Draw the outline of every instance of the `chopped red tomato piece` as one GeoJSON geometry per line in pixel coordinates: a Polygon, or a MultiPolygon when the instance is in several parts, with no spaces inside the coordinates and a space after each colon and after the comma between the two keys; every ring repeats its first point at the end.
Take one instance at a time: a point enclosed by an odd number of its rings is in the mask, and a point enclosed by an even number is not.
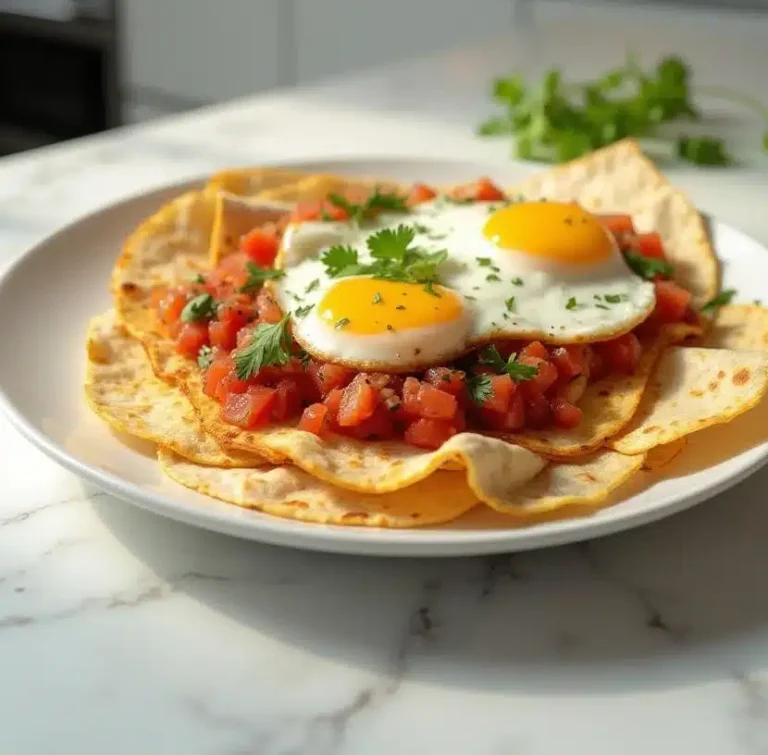
{"type": "Polygon", "coordinates": [[[537,371],[535,375],[525,382],[527,385],[534,386],[539,392],[544,393],[554,384],[558,377],[558,372],[556,367],[552,363],[545,359],[531,356],[520,357],[519,361],[524,364],[536,367],[537,371]]]}
{"type": "Polygon", "coordinates": [[[188,299],[187,292],[180,288],[172,288],[167,290],[160,300],[158,306],[158,314],[162,322],[166,325],[175,325],[179,320],[182,312],[187,303],[188,299]]]}
{"type": "Polygon", "coordinates": [[[456,397],[453,395],[440,390],[434,386],[428,383],[422,382],[419,387],[417,398],[419,406],[419,415],[424,418],[450,420],[455,414],[458,406],[456,397]]]}
{"type": "Polygon", "coordinates": [[[519,353],[518,358],[522,359],[528,357],[534,357],[540,359],[549,359],[549,353],[546,347],[539,341],[533,341],[525,346],[519,353]]]}
{"type": "Polygon", "coordinates": [[[490,378],[491,382],[491,394],[482,404],[483,408],[500,414],[505,415],[509,408],[512,397],[516,390],[516,386],[509,375],[494,375],[490,378]]]}
{"type": "Polygon", "coordinates": [[[328,409],[328,420],[333,425],[337,425],[338,416],[343,396],[344,390],[340,388],[334,388],[324,397],[322,402],[328,409]]]}
{"type": "Polygon", "coordinates": [[[540,428],[545,426],[549,423],[551,416],[551,411],[549,402],[545,396],[528,383],[523,383],[525,398],[525,417],[526,425],[532,428],[540,428]]]}
{"type": "Polygon", "coordinates": [[[359,439],[368,439],[387,440],[395,437],[393,415],[383,404],[378,404],[375,408],[371,416],[357,424],[343,429],[345,433],[359,439]]]}
{"type": "Polygon", "coordinates": [[[397,375],[382,373],[373,373],[369,375],[369,382],[375,389],[380,391],[386,388],[392,389],[398,392],[402,389],[403,379],[401,376],[397,375]]]}
{"type": "Polygon", "coordinates": [[[179,353],[189,358],[196,359],[201,348],[209,344],[209,336],[207,323],[199,322],[191,322],[187,323],[183,323],[176,338],[176,348],[179,353]]]}
{"type": "Polygon", "coordinates": [[[431,200],[437,196],[437,192],[430,187],[424,184],[415,184],[411,189],[406,203],[410,206],[414,206],[431,200]]]}
{"type": "Polygon", "coordinates": [[[230,370],[218,383],[216,387],[214,396],[220,403],[224,403],[229,394],[234,393],[243,393],[249,388],[249,383],[238,378],[235,370],[230,370]]]}
{"type": "Polygon", "coordinates": [[[365,373],[359,373],[344,390],[338,413],[338,424],[342,427],[349,427],[357,425],[370,417],[373,413],[377,404],[377,397],[376,392],[368,382],[365,373]]]}
{"type": "Polygon", "coordinates": [[[660,280],[654,283],[656,291],[656,305],[653,316],[664,323],[677,322],[684,318],[692,298],[692,294],[672,281],[660,280]]]}
{"type": "Polygon", "coordinates": [[[562,397],[558,397],[552,400],[551,405],[552,415],[555,423],[560,427],[567,429],[573,428],[577,426],[581,423],[583,416],[583,411],[562,397]]]}
{"type": "Polygon", "coordinates": [[[554,348],[551,354],[550,358],[557,369],[559,377],[565,380],[569,380],[583,373],[585,368],[585,360],[583,348],[577,345],[567,345],[554,348]]]}
{"type": "Polygon", "coordinates": [[[509,408],[505,417],[503,430],[514,431],[522,429],[525,423],[525,402],[521,393],[516,393],[512,397],[509,408]]]}
{"type": "Polygon", "coordinates": [[[252,261],[260,267],[271,267],[277,255],[279,247],[279,240],[274,232],[271,233],[260,227],[256,227],[240,239],[240,250],[252,261]]]}
{"type": "Polygon", "coordinates": [[[233,366],[232,360],[228,357],[219,359],[212,362],[205,372],[203,390],[205,394],[211,397],[216,397],[219,384],[231,371],[233,366]]]}
{"type": "Polygon", "coordinates": [[[459,396],[463,395],[465,384],[465,374],[463,371],[451,369],[446,367],[436,367],[426,370],[425,377],[426,381],[442,391],[449,393],[455,396],[459,396]]]}
{"type": "Polygon", "coordinates": [[[257,295],[255,304],[260,322],[272,324],[282,321],[283,313],[268,289],[262,288],[257,295]]]}
{"type": "Polygon", "coordinates": [[[328,407],[322,403],[315,403],[308,406],[304,411],[298,425],[298,429],[320,435],[325,431],[327,424],[328,407]]]}
{"type": "Polygon", "coordinates": [[[300,202],[294,209],[291,215],[291,220],[295,222],[306,222],[320,220],[322,207],[323,203],[319,200],[313,200],[315,201],[300,202]]]}
{"type": "Polygon", "coordinates": [[[272,417],[277,421],[283,421],[298,414],[301,408],[301,392],[297,380],[292,377],[288,377],[279,381],[275,387],[276,393],[276,398],[274,406],[272,410],[272,417]]]}
{"type": "Polygon", "coordinates": [[[228,351],[233,349],[237,344],[237,337],[239,332],[248,322],[252,315],[249,298],[244,295],[236,295],[227,300],[223,305],[218,308],[216,319],[209,323],[210,344],[228,351]]]}
{"type": "Polygon", "coordinates": [[[626,214],[602,214],[597,216],[601,224],[614,235],[633,234],[635,233],[634,225],[631,216],[626,214]]]}
{"type": "Polygon", "coordinates": [[[500,189],[487,177],[482,177],[475,182],[458,188],[453,194],[458,198],[479,201],[497,201],[505,199],[505,193],[500,189]]]}
{"type": "Polygon", "coordinates": [[[593,345],[587,345],[584,349],[585,364],[586,370],[586,374],[591,381],[595,381],[601,379],[607,372],[608,368],[602,355],[598,349],[593,345]]]}
{"type": "Polygon", "coordinates": [[[644,233],[635,235],[632,245],[637,252],[644,257],[665,260],[665,254],[661,238],[658,233],[644,233]]]}
{"type": "Polygon", "coordinates": [[[420,381],[413,377],[407,377],[404,382],[402,391],[403,407],[403,411],[408,415],[415,417],[420,416],[420,406],[418,398],[420,387],[420,381]]]}
{"type": "Polygon", "coordinates": [[[438,448],[451,437],[457,433],[456,429],[452,423],[445,420],[421,418],[410,424],[406,429],[404,435],[404,439],[406,443],[422,448],[429,449],[434,449],[438,448]]]}
{"type": "Polygon", "coordinates": [[[223,406],[222,415],[223,420],[230,423],[246,429],[253,429],[265,424],[269,421],[277,396],[276,390],[265,386],[258,385],[249,387],[245,393],[229,393],[223,406]]]}
{"type": "Polygon", "coordinates": [[[247,259],[243,253],[235,253],[227,256],[220,262],[219,266],[208,274],[206,278],[205,288],[217,300],[226,299],[231,295],[238,292],[248,279],[248,273],[246,267],[247,259]]]}
{"type": "Polygon", "coordinates": [[[335,204],[329,200],[323,202],[321,210],[321,219],[328,220],[339,222],[343,222],[349,219],[349,214],[347,210],[335,204]]]}
{"type": "Polygon", "coordinates": [[[615,339],[600,343],[596,347],[600,352],[609,370],[614,372],[625,373],[632,373],[636,367],[641,355],[642,348],[637,336],[632,333],[627,333],[615,339]]]}
{"type": "Polygon", "coordinates": [[[312,361],[309,366],[308,372],[322,396],[327,395],[333,389],[346,387],[352,379],[355,373],[354,370],[338,365],[331,363],[320,363],[312,361]]]}

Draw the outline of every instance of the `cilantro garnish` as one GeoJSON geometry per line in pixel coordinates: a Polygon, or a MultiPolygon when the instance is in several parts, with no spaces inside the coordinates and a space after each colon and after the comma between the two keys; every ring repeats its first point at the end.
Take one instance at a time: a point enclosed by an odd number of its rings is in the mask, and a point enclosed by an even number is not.
{"type": "Polygon", "coordinates": [[[198,273],[194,275],[190,278],[191,282],[199,284],[204,284],[205,282],[205,278],[202,273],[198,273]]]}
{"type": "Polygon", "coordinates": [[[296,316],[302,318],[306,316],[313,308],[315,304],[310,304],[298,308],[294,311],[296,316]]]}
{"type": "Polygon", "coordinates": [[[307,286],[305,290],[305,294],[308,294],[315,290],[319,287],[320,283],[319,279],[313,279],[307,286]]]}
{"type": "Polygon", "coordinates": [[[245,265],[248,273],[248,278],[244,284],[239,288],[240,292],[251,292],[260,289],[263,284],[266,280],[272,280],[284,277],[286,271],[272,268],[263,268],[250,261],[245,265]]]}
{"type": "Polygon", "coordinates": [[[216,312],[216,303],[212,296],[208,293],[203,293],[193,298],[186,304],[181,313],[181,320],[185,322],[193,322],[214,316],[216,312]]]}
{"type": "Polygon", "coordinates": [[[669,262],[659,259],[645,257],[635,252],[630,251],[625,253],[625,259],[629,267],[639,276],[647,280],[653,280],[658,274],[668,278],[672,276],[675,268],[669,262]]]}
{"type": "Polygon", "coordinates": [[[491,258],[483,257],[477,257],[476,260],[481,267],[491,267],[492,263],[492,262],[491,258]]]}
{"type": "Polygon", "coordinates": [[[609,310],[611,308],[599,302],[595,304],[595,307],[601,309],[605,310],[609,310]]]}
{"type": "Polygon", "coordinates": [[[719,308],[730,303],[736,294],[736,289],[728,289],[722,291],[712,299],[704,304],[701,308],[702,313],[712,314],[719,308]]]}
{"type": "Polygon", "coordinates": [[[578,304],[578,303],[575,297],[570,297],[567,302],[565,306],[566,310],[573,310],[577,308],[578,304]]]}
{"type": "Polygon", "coordinates": [[[513,312],[515,308],[515,297],[513,296],[511,297],[510,297],[505,301],[505,305],[508,312],[513,312]]]}
{"type": "Polygon", "coordinates": [[[490,376],[485,374],[478,374],[473,376],[466,381],[466,389],[469,397],[474,403],[482,404],[493,396],[493,391],[492,382],[490,376]]]}
{"type": "Polygon", "coordinates": [[[407,212],[408,208],[405,197],[399,194],[382,192],[377,187],[363,203],[354,203],[339,194],[330,194],[328,199],[331,203],[347,212],[350,220],[360,223],[374,215],[379,211],[400,212],[407,212]]]}
{"type": "Polygon", "coordinates": [[[516,286],[521,287],[519,286],[523,286],[523,282],[522,278],[518,277],[511,279],[511,283],[516,286]]]}
{"type": "Polygon", "coordinates": [[[204,370],[209,367],[213,359],[213,352],[211,346],[205,345],[199,349],[197,357],[197,363],[200,368],[204,370]]]}
{"type": "Polygon", "coordinates": [[[238,379],[247,380],[265,366],[288,364],[291,354],[292,341],[288,332],[289,314],[286,314],[279,323],[269,324],[259,324],[254,330],[250,341],[242,348],[235,351],[234,356],[235,369],[238,379]]]}
{"type": "Polygon", "coordinates": [[[486,276],[486,281],[491,282],[499,282],[502,280],[501,279],[497,274],[493,273],[486,276]]]}
{"type": "Polygon", "coordinates": [[[538,366],[522,364],[518,361],[515,353],[511,354],[506,362],[501,356],[495,346],[487,346],[480,354],[480,363],[491,367],[496,372],[500,374],[508,374],[516,384],[517,383],[528,380],[538,374],[538,366]]]}
{"type": "Polygon", "coordinates": [[[383,298],[380,292],[376,292],[373,297],[372,300],[372,304],[380,304],[383,300],[383,298]]]}
{"type": "Polygon", "coordinates": [[[439,296],[433,285],[438,284],[437,269],[447,258],[447,251],[429,252],[417,246],[412,246],[415,236],[415,228],[401,224],[394,229],[384,229],[368,237],[366,243],[373,259],[371,263],[360,263],[356,249],[348,246],[334,246],[324,252],[320,258],[330,277],[345,277],[351,275],[369,275],[377,279],[381,279],[423,284],[428,293],[439,296]]]}
{"type": "MultiPolygon", "coordinates": [[[[547,162],[561,162],[570,160],[628,137],[654,137],[655,142],[666,136],[658,127],[670,122],[699,119],[699,113],[694,104],[690,68],[680,57],[665,57],[653,68],[644,70],[633,56],[629,56],[625,64],[587,82],[564,81],[562,69],[550,68],[537,86],[531,85],[517,74],[494,81],[492,97],[502,108],[502,113],[488,119],[477,128],[481,136],[510,135],[514,141],[516,157],[547,162]]],[[[696,137],[682,136],[671,140],[679,158],[697,165],[727,165],[732,162],[723,139],[709,136],[696,137]]],[[[758,115],[768,127],[768,108],[754,98],[728,87],[697,87],[698,94],[730,100],[758,115]]],[[[762,137],[762,149],[768,152],[768,130],[762,137]]]]}
{"type": "Polygon", "coordinates": [[[338,330],[342,329],[348,325],[350,321],[350,319],[346,317],[342,318],[341,318],[335,323],[334,327],[337,331],[338,330]]]}
{"type": "Polygon", "coordinates": [[[628,296],[625,294],[607,294],[603,297],[605,301],[610,304],[616,304],[628,300],[628,296]]]}

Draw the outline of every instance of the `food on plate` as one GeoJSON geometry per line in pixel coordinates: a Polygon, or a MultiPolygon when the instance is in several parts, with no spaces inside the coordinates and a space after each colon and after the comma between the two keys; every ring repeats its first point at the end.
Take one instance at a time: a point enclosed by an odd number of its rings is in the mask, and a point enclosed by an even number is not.
{"type": "Polygon", "coordinates": [[[221,172],[202,189],[179,196],[139,226],[126,242],[111,278],[115,312],[93,319],[89,337],[88,400],[108,423],[158,444],[162,468],[181,484],[234,503],[303,520],[402,527],[450,521],[480,502],[518,519],[599,506],[612,490],[644,468],[662,467],[689,433],[743,415],[768,392],[768,355],[742,343],[708,344],[706,338],[746,314],[727,304],[732,293],[720,291],[718,264],[700,214],[649,164],[633,142],[622,142],[505,190],[485,178],[451,188],[260,169],[221,172]],[[456,502],[439,504],[455,490],[456,502]]]}

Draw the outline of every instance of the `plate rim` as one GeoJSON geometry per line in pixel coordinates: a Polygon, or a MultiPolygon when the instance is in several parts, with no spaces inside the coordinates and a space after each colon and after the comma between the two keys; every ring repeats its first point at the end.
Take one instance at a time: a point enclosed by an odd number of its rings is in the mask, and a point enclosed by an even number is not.
{"type": "MultiPolygon", "coordinates": [[[[194,506],[163,491],[144,489],[112,472],[100,469],[73,455],[30,421],[10,397],[4,385],[0,384],[0,409],[13,428],[53,461],[79,477],[122,500],[158,515],[208,530],[244,539],[314,551],[376,556],[422,557],[469,556],[537,549],[597,538],[635,528],[671,516],[717,495],[744,480],[768,462],[768,445],[760,452],[753,447],[732,458],[747,457],[741,467],[712,483],[702,480],[688,495],[666,494],[650,506],[629,512],[612,507],[618,513],[611,516],[611,508],[595,509],[603,514],[598,520],[589,515],[507,529],[496,528],[437,531],[433,528],[393,529],[314,524],[279,517],[229,504],[236,515],[194,506]],[[245,512],[258,514],[252,518],[241,515],[245,512]]],[[[0,272],[0,297],[10,282],[36,254],[79,225],[116,212],[133,203],[177,194],[202,185],[209,177],[209,173],[198,178],[190,178],[134,192],[74,218],[51,233],[37,239],[0,272]]],[[[400,155],[331,155],[327,157],[259,162],[262,166],[294,168],[335,164],[348,167],[353,174],[355,165],[395,161],[401,163],[484,167],[486,171],[492,167],[486,161],[400,155]]],[[[707,215],[713,231],[719,229],[767,250],[760,242],[744,232],[707,215]]]]}

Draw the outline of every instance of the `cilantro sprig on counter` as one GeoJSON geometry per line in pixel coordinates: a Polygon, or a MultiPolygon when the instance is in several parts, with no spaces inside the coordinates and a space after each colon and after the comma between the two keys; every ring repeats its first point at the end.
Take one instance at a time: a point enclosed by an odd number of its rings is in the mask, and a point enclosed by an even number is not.
{"type": "Polygon", "coordinates": [[[398,281],[423,284],[428,292],[439,297],[433,286],[438,282],[438,268],[447,258],[447,251],[429,252],[413,244],[416,233],[415,228],[401,224],[394,229],[384,229],[368,237],[366,243],[372,258],[371,262],[360,263],[357,250],[350,246],[340,245],[331,247],[322,254],[321,259],[328,275],[333,278],[355,275],[369,275],[378,279],[398,281]]]}
{"type": "MultiPolygon", "coordinates": [[[[486,120],[477,128],[480,136],[509,135],[513,137],[516,156],[522,159],[550,162],[565,162],[627,137],[660,139],[659,127],[670,122],[699,120],[700,114],[694,103],[690,69],[680,57],[665,57],[653,69],[643,69],[631,55],[625,64],[589,82],[567,82],[558,68],[549,69],[538,86],[530,85],[517,75],[496,79],[493,86],[493,99],[503,108],[503,112],[486,120]]],[[[732,162],[724,140],[716,136],[681,135],[675,138],[675,151],[680,159],[702,166],[724,166],[732,162]]],[[[724,87],[699,87],[698,93],[732,101],[758,115],[764,121],[763,150],[768,152],[768,109],[755,99],[724,87]]]]}

